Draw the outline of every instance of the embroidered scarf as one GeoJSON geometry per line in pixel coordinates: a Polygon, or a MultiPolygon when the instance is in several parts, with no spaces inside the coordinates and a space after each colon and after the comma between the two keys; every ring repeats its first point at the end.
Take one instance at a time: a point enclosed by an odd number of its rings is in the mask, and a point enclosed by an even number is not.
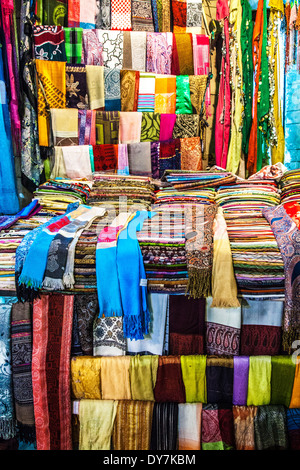
{"type": "Polygon", "coordinates": [[[82,110],[87,109],[89,106],[88,96],[87,79],[87,70],[85,66],[78,64],[79,65],[66,64],[66,108],[76,108],[82,110]]]}

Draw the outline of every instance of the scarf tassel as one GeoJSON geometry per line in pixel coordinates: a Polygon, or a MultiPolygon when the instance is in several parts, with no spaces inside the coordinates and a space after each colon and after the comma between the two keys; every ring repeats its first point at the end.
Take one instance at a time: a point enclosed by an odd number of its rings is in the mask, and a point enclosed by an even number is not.
{"type": "Polygon", "coordinates": [[[0,420],[0,438],[7,440],[12,438],[15,437],[16,433],[16,428],[13,420],[11,419],[7,419],[3,418],[1,419],[0,420]]]}
{"type": "Polygon", "coordinates": [[[123,329],[124,337],[128,338],[131,340],[143,340],[145,335],[149,333],[150,314],[148,310],[144,314],[144,320],[143,322],[142,317],[138,317],[134,315],[123,316],[123,329]]]}
{"type": "Polygon", "coordinates": [[[53,290],[64,290],[65,288],[63,281],[60,279],[55,279],[47,277],[45,277],[43,281],[42,287],[45,288],[53,290]]]}
{"type": "Polygon", "coordinates": [[[187,291],[188,295],[194,299],[204,297],[211,297],[211,270],[200,270],[196,268],[188,268],[188,280],[187,291]]]}
{"type": "Polygon", "coordinates": [[[36,441],[36,435],[35,428],[34,426],[24,425],[23,423],[17,422],[18,433],[18,437],[19,441],[23,442],[26,444],[34,444],[36,441]]]}

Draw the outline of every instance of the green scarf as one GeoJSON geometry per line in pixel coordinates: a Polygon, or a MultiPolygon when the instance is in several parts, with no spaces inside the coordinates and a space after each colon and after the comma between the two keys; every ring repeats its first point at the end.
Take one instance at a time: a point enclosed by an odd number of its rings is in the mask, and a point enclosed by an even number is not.
{"type": "Polygon", "coordinates": [[[181,365],[182,375],[186,393],[186,402],[189,403],[197,402],[202,403],[207,403],[206,371],[206,355],[187,355],[185,356],[181,356],[181,365]]]}
{"type": "Polygon", "coordinates": [[[271,361],[272,368],[271,385],[271,400],[270,404],[277,405],[284,405],[288,408],[290,403],[293,387],[294,382],[295,372],[296,365],[291,355],[287,356],[272,356],[271,361]]]}
{"type": "Polygon", "coordinates": [[[246,155],[248,152],[248,146],[251,127],[252,119],[252,107],[253,85],[253,71],[252,48],[253,22],[252,19],[252,11],[248,0],[241,0],[242,8],[241,38],[240,36],[242,54],[242,67],[244,102],[244,116],[242,134],[242,150],[246,155]]]}

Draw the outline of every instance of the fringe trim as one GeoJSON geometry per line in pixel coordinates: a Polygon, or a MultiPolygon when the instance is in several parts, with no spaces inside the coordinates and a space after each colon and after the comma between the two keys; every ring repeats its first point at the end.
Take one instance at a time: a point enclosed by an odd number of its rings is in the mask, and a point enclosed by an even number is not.
{"type": "Polygon", "coordinates": [[[31,277],[21,275],[19,278],[19,284],[23,284],[27,287],[29,287],[35,289],[40,289],[42,286],[42,281],[30,278],[31,277]]]}
{"type": "Polygon", "coordinates": [[[74,284],[75,284],[75,280],[73,274],[74,273],[68,273],[63,275],[63,282],[65,286],[65,287],[70,289],[73,288],[74,284]]]}
{"type": "Polygon", "coordinates": [[[144,339],[144,335],[148,335],[149,331],[150,314],[148,310],[144,312],[145,318],[134,316],[136,315],[129,315],[123,316],[123,329],[124,337],[133,340],[140,340],[144,339]]]}
{"type": "Polygon", "coordinates": [[[295,341],[299,341],[300,339],[300,324],[299,326],[293,327],[288,328],[288,330],[283,330],[282,335],[282,347],[284,351],[288,352],[289,355],[291,355],[294,349],[298,347],[297,343],[293,348],[293,342],[295,341]]]}
{"type": "Polygon", "coordinates": [[[62,280],[60,279],[55,279],[47,277],[45,277],[43,281],[42,287],[51,290],[64,290],[64,288],[65,288],[62,280]]]}
{"type": "Polygon", "coordinates": [[[188,283],[186,291],[190,297],[195,298],[193,299],[204,297],[211,297],[211,270],[192,268],[188,268],[188,283]]]}
{"type": "Polygon", "coordinates": [[[7,440],[15,437],[16,435],[16,427],[14,421],[11,419],[0,418],[0,438],[7,440]]]}
{"type": "Polygon", "coordinates": [[[34,426],[25,425],[18,421],[17,423],[19,440],[26,443],[27,444],[35,444],[36,440],[36,435],[35,426],[33,425],[34,426]]]}
{"type": "Polygon", "coordinates": [[[225,298],[227,299],[221,298],[213,298],[213,300],[211,306],[211,307],[216,308],[236,308],[240,307],[240,303],[238,299],[236,298],[225,298]]]}

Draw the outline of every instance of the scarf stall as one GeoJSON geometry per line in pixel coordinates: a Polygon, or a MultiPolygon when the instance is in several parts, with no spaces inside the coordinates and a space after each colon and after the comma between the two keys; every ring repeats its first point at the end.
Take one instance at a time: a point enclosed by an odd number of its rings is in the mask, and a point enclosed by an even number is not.
{"type": "Polygon", "coordinates": [[[297,0],[21,0],[2,0],[0,11],[0,146],[3,150],[0,166],[1,203],[0,208],[0,450],[69,450],[194,452],[201,450],[300,450],[300,363],[299,359],[300,321],[298,304],[300,223],[299,186],[299,101],[297,94],[300,72],[300,7],[297,0]]]}

